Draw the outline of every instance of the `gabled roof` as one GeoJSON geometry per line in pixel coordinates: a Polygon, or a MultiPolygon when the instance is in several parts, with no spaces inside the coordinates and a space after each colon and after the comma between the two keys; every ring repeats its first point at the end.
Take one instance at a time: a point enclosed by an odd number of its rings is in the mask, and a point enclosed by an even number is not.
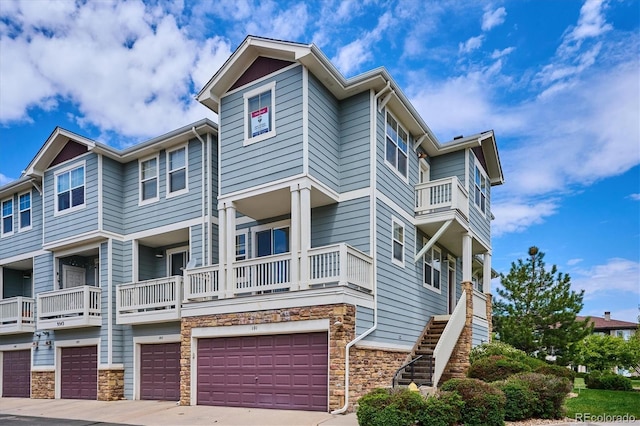
{"type": "MultiPolygon", "coordinates": [[[[381,96],[397,117],[418,142],[414,148],[420,147],[430,156],[437,156],[464,147],[458,140],[453,144],[441,144],[410,102],[401,89],[384,67],[377,68],[347,79],[341,74],[319,48],[313,44],[304,44],[252,36],[247,36],[240,45],[197,95],[197,100],[218,114],[220,100],[259,56],[299,63],[307,67],[312,74],[338,99],[344,99],[364,91],[373,90],[381,96]]],[[[469,147],[480,145],[487,159],[489,177],[493,185],[503,183],[504,179],[493,133],[491,130],[465,139],[469,147]]]]}
{"type": "MultiPolygon", "coordinates": [[[[608,320],[604,318],[598,317],[590,317],[590,322],[594,327],[594,331],[603,330],[612,330],[633,329],[637,329],[639,324],[635,323],[626,321],[611,319],[608,320]]],[[[576,316],[576,321],[583,321],[588,317],[582,316],[576,316]]]]}

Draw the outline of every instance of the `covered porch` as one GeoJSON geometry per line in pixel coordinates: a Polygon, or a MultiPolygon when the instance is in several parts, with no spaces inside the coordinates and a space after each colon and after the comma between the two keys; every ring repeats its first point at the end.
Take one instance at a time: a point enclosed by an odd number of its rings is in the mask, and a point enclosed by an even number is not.
{"type": "Polygon", "coordinates": [[[29,333],[35,331],[35,300],[33,297],[33,258],[17,261],[4,265],[0,267],[0,335],[6,334],[29,333]]]}

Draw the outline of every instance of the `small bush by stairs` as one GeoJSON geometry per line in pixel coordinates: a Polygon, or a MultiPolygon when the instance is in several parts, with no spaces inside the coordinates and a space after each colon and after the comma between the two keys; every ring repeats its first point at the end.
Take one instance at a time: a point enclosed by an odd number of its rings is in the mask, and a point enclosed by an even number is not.
{"type": "Polygon", "coordinates": [[[406,366],[403,370],[399,372],[396,382],[398,386],[408,386],[412,381],[412,374],[411,370],[413,366],[413,382],[418,386],[432,386],[432,378],[435,366],[433,357],[433,353],[437,343],[441,336],[447,323],[447,320],[439,321],[434,321],[433,317],[428,323],[420,339],[419,339],[412,352],[410,358],[412,360],[419,356],[423,356],[411,365],[406,366]]]}

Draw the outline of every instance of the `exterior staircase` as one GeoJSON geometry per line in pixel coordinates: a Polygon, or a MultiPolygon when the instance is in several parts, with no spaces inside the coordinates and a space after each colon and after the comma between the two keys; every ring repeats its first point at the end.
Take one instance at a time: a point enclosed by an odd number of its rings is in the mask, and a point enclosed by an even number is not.
{"type": "Polygon", "coordinates": [[[435,368],[435,364],[433,356],[434,350],[447,324],[448,320],[434,320],[432,317],[427,324],[421,337],[413,348],[410,358],[413,362],[408,363],[399,370],[394,377],[394,386],[408,386],[412,381],[418,386],[432,386],[432,378],[435,368]]]}

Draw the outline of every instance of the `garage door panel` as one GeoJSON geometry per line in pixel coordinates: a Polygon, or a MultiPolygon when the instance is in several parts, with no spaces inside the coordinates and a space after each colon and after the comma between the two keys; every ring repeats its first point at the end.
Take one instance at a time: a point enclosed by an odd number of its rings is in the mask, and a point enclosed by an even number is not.
{"type": "Polygon", "coordinates": [[[9,351],[3,352],[2,397],[13,397],[30,398],[31,366],[31,350],[27,350],[9,351]]]}
{"type": "Polygon", "coordinates": [[[173,343],[153,344],[140,345],[140,398],[144,400],[160,400],[177,401],[180,397],[180,342],[171,342],[173,343]]]}
{"type": "Polygon", "coordinates": [[[84,399],[93,400],[97,399],[97,367],[98,361],[97,346],[86,346],[82,347],[63,347],[61,350],[61,368],[60,395],[62,399],[84,399]]]}
{"type": "Polygon", "coordinates": [[[205,405],[220,405],[265,408],[281,408],[325,411],[327,407],[327,399],[328,341],[326,333],[309,333],[304,334],[253,336],[206,339],[200,339],[198,343],[197,368],[198,376],[197,403],[205,405]]]}

